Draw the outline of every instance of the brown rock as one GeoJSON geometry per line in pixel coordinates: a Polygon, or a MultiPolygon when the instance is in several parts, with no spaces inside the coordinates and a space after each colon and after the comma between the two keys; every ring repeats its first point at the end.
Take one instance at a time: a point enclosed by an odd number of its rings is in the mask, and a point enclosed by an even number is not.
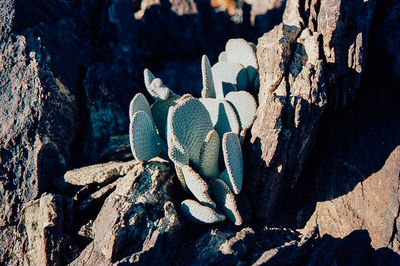
{"type": "Polygon", "coordinates": [[[64,174],[63,181],[66,183],[79,186],[108,183],[115,180],[119,177],[126,175],[138,162],[134,160],[126,162],[108,162],[108,163],[92,165],[68,171],[64,174]]]}
{"type": "Polygon", "coordinates": [[[178,186],[172,180],[170,169],[165,165],[165,161],[156,159],[146,164],[139,164],[118,180],[115,190],[107,198],[100,212],[95,219],[91,230],[94,237],[93,241],[73,263],[77,265],[86,264],[96,264],[98,259],[106,264],[117,261],[130,263],[137,262],[144,263],[150,259],[162,259],[158,252],[169,253],[161,246],[162,242],[179,241],[178,232],[181,225],[174,206],[170,201],[172,188],[178,186]]]}
{"type": "Polygon", "coordinates": [[[64,237],[64,222],[69,220],[64,220],[65,205],[63,197],[59,195],[43,194],[40,199],[35,200],[28,203],[21,212],[21,216],[18,228],[19,228],[19,236],[24,243],[23,257],[20,263],[32,265],[62,265],[62,244],[64,237]]]}
{"type": "Polygon", "coordinates": [[[300,26],[302,22],[298,20],[299,16],[296,10],[289,10],[287,6],[285,13],[286,20],[298,26],[292,26],[281,24],[259,39],[257,50],[258,60],[260,67],[260,87],[258,115],[253,125],[251,143],[249,154],[250,162],[260,162],[255,167],[255,172],[251,174],[251,179],[246,185],[251,191],[252,200],[261,211],[257,213],[259,218],[266,218],[272,213],[276,199],[285,183],[284,176],[291,176],[290,184],[295,184],[314,140],[319,121],[327,102],[326,88],[324,77],[323,62],[320,58],[318,45],[318,34],[313,33],[306,29],[301,32],[300,26]]]}
{"type": "MultiPolygon", "coordinates": [[[[337,238],[343,238],[356,230],[364,229],[368,231],[371,239],[371,246],[375,249],[386,247],[390,247],[400,254],[399,243],[399,237],[397,233],[400,207],[399,205],[400,199],[400,146],[398,146],[390,155],[381,169],[359,183],[348,193],[344,195],[325,202],[318,202],[314,213],[305,227],[306,231],[310,230],[317,225],[321,235],[328,234],[337,238]]],[[[356,166],[343,162],[344,166],[348,168],[356,173],[360,171],[356,166]]]]}

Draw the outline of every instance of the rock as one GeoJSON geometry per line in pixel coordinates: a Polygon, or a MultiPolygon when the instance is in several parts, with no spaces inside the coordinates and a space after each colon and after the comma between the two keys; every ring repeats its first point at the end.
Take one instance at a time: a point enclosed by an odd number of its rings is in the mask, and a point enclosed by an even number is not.
{"type": "Polygon", "coordinates": [[[18,247],[15,230],[19,215],[24,204],[40,196],[51,184],[52,179],[57,177],[63,173],[70,155],[69,148],[73,140],[78,127],[79,120],[75,98],[59,78],[55,76],[51,70],[50,58],[46,49],[40,45],[40,40],[31,35],[26,36],[12,34],[7,37],[3,36],[0,53],[2,60],[3,69],[0,75],[2,86],[2,94],[0,98],[0,118],[2,122],[0,129],[0,201],[1,208],[0,215],[0,231],[1,237],[5,242],[14,244],[0,247],[0,261],[4,262],[16,260],[14,256],[23,257],[18,251],[12,251],[13,247],[18,247]]]}
{"type": "Polygon", "coordinates": [[[246,227],[239,231],[213,229],[209,230],[200,236],[191,246],[186,249],[182,260],[182,264],[187,265],[196,265],[213,264],[217,265],[234,264],[244,255],[253,244],[255,240],[255,233],[253,229],[249,227],[246,227]]]}
{"type": "Polygon", "coordinates": [[[66,206],[72,207],[72,205],[67,205],[65,200],[62,196],[44,193],[41,198],[30,202],[25,206],[21,212],[18,228],[18,235],[23,243],[23,253],[24,255],[20,263],[39,265],[61,265],[63,262],[63,257],[62,252],[64,252],[62,243],[64,240],[64,229],[70,221],[71,219],[64,215],[71,211],[71,209],[67,209],[66,206]]]}
{"type": "Polygon", "coordinates": [[[117,178],[125,175],[139,163],[134,160],[126,162],[111,162],[100,164],[92,165],[68,171],[64,174],[63,181],[66,183],[74,185],[81,186],[97,184],[102,184],[111,182],[117,179],[117,178]]]}
{"type": "Polygon", "coordinates": [[[120,178],[115,190],[108,196],[94,222],[92,227],[93,241],[73,263],[77,265],[97,263],[96,258],[105,263],[118,262],[123,263],[125,261],[131,263],[136,262],[145,263],[151,259],[162,259],[161,253],[168,254],[166,247],[174,246],[173,241],[179,242],[178,236],[181,224],[172,201],[174,188],[178,186],[172,179],[170,170],[161,160],[155,160],[143,165],[139,165],[120,178]]]}
{"type": "Polygon", "coordinates": [[[295,1],[289,0],[286,5],[282,23],[259,39],[257,49],[260,77],[259,108],[252,130],[251,144],[246,152],[251,163],[247,169],[256,169],[246,186],[252,193],[252,202],[264,210],[257,218],[268,220],[274,210],[279,195],[285,187],[293,187],[299,178],[314,143],[322,115],[328,105],[333,109],[353,101],[360,83],[361,73],[364,68],[367,48],[367,40],[373,12],[375,5],[374,1],[348,3],[344,1],[321,1],[319,9],[315,0],[304,6],[295,1]]]}
{"type": "Polygon", "coordinates": [[[258,114],[251,131],[251,144],[247,152],[250,164],[247,169],[256,169],[248,180],[245,185],[251,192],[252,202],[262,210],[256,214],[258,218],[267,219],[274,210],[277,198],[283,187],[287,185],[295,184],[309,153],[316,134],[320,118],[327,103],[327,95],[324,77],[324,65],[320,57],[318,46],[318,34],[312,33],[307,29],[301,30],[297,12],[285,11],[287,20],[296,25],[281,24],[260,38],[257,48],[257,53],[260,71],[260,85],[258,114]],[[286,175],[292,178],[288,181],[284,180],[286,175]]]}
{"type": "MultiPolygon", "coordinates": [[[[364,127],[358,130],[357,136],[347,148],[348,154],[339,155],[335,152],[329,154],[336,155],[335,159],[330,161],[330,165],[321,166],[315,188],[319,195],[314,212],[305,226],[305,230],[312,230],[313,227],[318,226],[321,236],[326,234],[338,238],[343,238],[356,230],[367,230],[369,234],[371,245],[374,249],[389,247],[400,254],[400,240],[398,232],[399,221],[400,183],[399,179],[400,167],[400,146],[395,147],[391,152],[391,143],[396,142],[388,137],[386,141],[383,136],[384,129],[375,129],[375,139],[365,141],[366,133],[370,138],[371,128],[364,127]],[[383,153],[389,152],[386,161],[377,161],[368,164],[369,160],[375,160],[373,150],[381,152],[380,158],[384,158],[383,153]],[[380,162],[384,165],[379,166],[380,162]],[[366,162],[368,166],[364,166],[366,162]]],[[[377,123],[372,128],[378,128],[390,122],[386,120],[377,123]]],[[[389,128],[396,129],[399,133],[400,126],[394,124],[389,128]]]]}
{"type": "Polygon", "coordinates": [[[373,12],[376,4],[374,0],[364,1],[346,1],[337,0],[333,1],[322,1],[317,8],[318,3],[315,0],[310,7],[310,20],[314,21],[311,26],[323,36],[321,41],[324,59],[327,63],[326,80],[329,90],[333,92],[330,98],[334,107],[343,106],[354,100],[360,84],[361,73],[364,69],[368,47],[368,41],[373,12]]]}

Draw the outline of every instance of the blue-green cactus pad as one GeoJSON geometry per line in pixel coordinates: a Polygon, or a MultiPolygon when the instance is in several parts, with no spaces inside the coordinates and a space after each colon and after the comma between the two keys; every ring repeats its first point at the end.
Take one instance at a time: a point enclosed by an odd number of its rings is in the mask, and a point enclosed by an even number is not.
{"type": "Polygon", "coordinates": [[[211,182],[217,178],[218,178],[219,174],[218,161],[219,157],[220,143],[220,139],[216,130],[211,130],[207,136],[203,144],[200,155],[200,167],[199,171],[201,175],[207,180],[205,181],[211,182]]]}
{"type": "Polygon", "coordinates": [[[212,122],[208,111],[200,101],[190,96],[185,96],[185,98],[180,100],[178,104],[170,109],[167,120],[167,130],[168,138],[167,136],[168,146],[176,136],[176,141],[180,142],[187,150],[189,154],[189,158],[196,168],[197,170],[200,166],[200,154],[202,146],[208,134],[213,128],[212,122]]]}
{"type": "Polygon", "coordinates": [[[218,133],[222,139],[223,134],[227,132],[233,132],[238,134],[240,130],[239,122],[235,112],[232,106],[227,101],[222,99],[206,98],[200,98],[201,103],[205,106],[210,115],[212,122],[215,129],[218,133]]]}
{"type": "Polygon", "coordinates": [[[196,201],[188,199],[184,200],[181,204],[181,210],[184,215],[190,220],[196,223],[203,224],[208,224],[220,222],[224,221],[226,219],[225,215],[219,213],[215,210],[207,206],[202,205],[196,201]]]}
{"type": "Polygon", "coordinates": [[[243,162],[242,153],[239,140],[238,135],[232,132],[229,132],[224,134],[222,141],[222,147],[226,169],[229,179],[227,180],[223,179],[235,194],[239,194],[241,190],[242,186],[243,176],[243,162]]]}
{"type": "Polygon", "coordinates": [[[210,189],[207,183],[201,178],[199,174],[194,171],[189,165],[185,165],[181,167],[182,174],[183,174],[186,185],[188,188],[196,198],[198,200],[203,204],[210,207],[215,208],[216,206],[210,195],[210,189]]]}
{"type": "Polygon", "coordinates": [[[248,76],[245,68],[241,64],[237,63],[228,62],[222,61],[223,62],[218,62],[211,68],[213,77],[216,96],[216,98],[223,99],[228,92],[232,91],[243,90],[247,90],[249,84],[248,80],[248,76]]]}
{"type": "Polygon", "coordinates": [[[212,188],[213,194],[216,200],[218,206],[222,209],[226,216],[231,222],[237,226],[241,226],[243,221],[238,209],[234,194],[231,191],[227,184],[223,181],[219,179],[217,179],[213,184],[212,188]]]}
{"type": "Polygon", "coordinates": [[[250,43],[243,39],[230,39],[226,45],[226,55],[229,62],[239,63],[244,66],[247,71],[249,79],[249,83],[253,83],[255,79],[258,74],[258,66],[257,57],[253,47],[250,43]]]}
{"type": "Polygon", "coordinates": [[[150,106],[147,100],[143,94],[141,93],[137,93],[131,101],[130,103],[129,110],[129,117],[131,122],[133,116],[135,112],[142,111],[143,111],[152,118],[152,114],[150,110],[150,106]]]}
{"type": "Polygon", "coordinates": [[[231,103],[239,120],[241,130],[250,128],[256,116],[257,105],[256,101],[253,96],[249,93],[245,91],[240,91],[236,92],[231,92],[226,95],[225,99],[231,103]]]}
{"type": "Polygon", "coordinates": [[[160,139],[153,124],[151,119],[147,113],[143,111],[139,111],[134,113],[130,125],[130,143],[132,152],[136,160],[141,161],[147,161],[159,155],[161,150],[159,145],[160,139]]]}
{"type": "Polygon", "coordinates": [[[201,63],[202,77],[203,89],[201,93],[202,97],[207,98],[214,98],[216,97],[215,92],[214,83],[212,75],[211,66],[208,57],[205,55],[203,55],[201,63]]]}

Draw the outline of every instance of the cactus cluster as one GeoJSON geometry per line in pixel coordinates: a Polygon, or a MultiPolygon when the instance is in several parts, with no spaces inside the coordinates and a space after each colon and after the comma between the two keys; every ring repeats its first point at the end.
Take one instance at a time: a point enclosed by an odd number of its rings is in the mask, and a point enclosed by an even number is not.
{"type": "Polygon", "coordinates": [[[214,223],[224,221],[226,218],[236,225],[242,225],[242,218],[238,209],[235,196],[241,192],[243,177],[243,163],[241,145],[246,130],[250,128],[255,118],[257,105],[255,99],[247,90],[258,86],[258,66],[255,51],[255,46],[242,39],[230,39],[226,45],[226,50],[220,54],[218,62],[212,67],[206,55],[202,56],[201,65],[203,89],[199,100],[188,93],[180,97],[163,84],[162,80],[154,76],[148,69],[144,69],[144,80],[146,88],[155,102],[150,106],[143,94],[139,93],[132,99],[129,110],[130,122],[130,141],[132,152],[136,160],[147,161],[159,155],[163,151],[168,154],[169,159],[174,163],[177,175],[185,191],[192,193],[196,200],[188,199],[181,202],[181,211],[190,220],[199,223],[214,223]]]}

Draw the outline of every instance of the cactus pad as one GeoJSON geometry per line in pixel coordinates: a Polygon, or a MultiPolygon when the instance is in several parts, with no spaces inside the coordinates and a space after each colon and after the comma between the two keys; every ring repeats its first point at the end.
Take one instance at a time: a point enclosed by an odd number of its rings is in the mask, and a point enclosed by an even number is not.
{"type": "Polygon", "coordinates": [[[212,122],[208,111],[200,101],[192,97],[187,96],[184,100],[180,100],[178,104],[170,109],[167,120],[167,127],[168,133],[167,140],[169,146],[174,137],[187,149],[190,159],[196,168],[200,168],[200,153],[202,145],[208,134],[213,128],[212,122]]]}
{"type": "Polygon", "coordinates": [[[171,144],[168,149],[168,155],[172,162],[174,162],[174,164],[180,167],[189,164],[189,156],[187,151],[185,147],[175,139],[173,140],[172,140],[171,144]]]}
{"type": "Polygon", "coordinates": [[[181,210],[184,215],[190,220],[196,223],[204,224],[208,224],[220,222],[224,221],[226,218],[224,215],[219,213],[213,209],[207,206],[202,205],[199,203],[193,200],[187,199],[188,200],[184,200],[181,204],[181,210]]]}
{"type": "Polygon", "coordinates": [[[220,143],[220,139],[217,131],[213,130],[208,133],[208,134],[205,140],[201,149],[200,158],[200,167],[199,171],[202,176],[209,182],[215,180],[219,175],[218,161],[219,155],[220,143]]]}
{"type": "Polygon", "coordinates": [[[188,189],[185,181],[184,178],[181,168],[179,166],[175,165],[175,169],[177,177],[181,184],[184,191],[188,193],[190,192],[189,189],[188,189]]]}
{"type": "Polygon", "coordinates": [[[257,57],[251,44],[246,41],[247,40],[241,39],[230,39],[226,45],[226,50],[227,60],[230,62],[239,63],[243,65],[248,72],[249,82],[252,83],[254,82],[256,75],[258,75],[258,68],[257,57]]]}
{"type": "Polygon", "coordinates": [[[253,96],[249,93],[245,91],[240,91],[236,92],[231,92],[226,95],[225,99],[232,104],[240,124],[240,128],[245,130],[251,127],[256,115],[257,103],[253,96]]]}
{"type": "Polygon", "coordinates": [[[229,132],[224,134],[222,141],[222,147],[226,169],[229,179],[224,181],[228,181],[227,184],[235,194],[239,194],[241,190],[243,177],[243,161],[241,149],[239,140],[238,135],[232,132],[229,132]]]}
{"type": "Polygon", "coordinates": [[[159,155],[160,151],[159,141],[160,141],[159,137],[153,124],[151,119],[147,113],[143,111],[139,111],[134,113],[130,125],[130,143],[133,154],[136,160],[141,161],[147,161],[159,155]]]}
{"type": "Polygon", "coordinates": [[[217,203],[222,209],[228,219],[237,226],[243,225],[242,224],[242,218],[239,212],[236,202],[234,194],[231,191],[227,184],[226,185],[224,181],[217,179],[214,183],[212,187],[213,194],[215,198],[217,203]]]}
{"type": "Polygon", "coordinates": [[[129,117],[131,121],[134,114],[135,113],[139,111],[143,111],[152,118],[152,114],[151,113],[149,104],[147,100],[143,94],[141,93],[137,93],[131,101],[130,103],[129,110],[129,117]]]}
{"type": "Polygon", "coordinates": [[[171,93],[170,89],[163,84],[161,79],[157,78],[155,78],[151,83],[149,89],[148,87],[148,91],[155,101],[156,100],[166,100],[170,97],[170,93],[171,93]]]}
{"type": "Polygon", "coordinates": [[[211,68],[213,77],[216,96],[216,98],[223,99],[227,93],[231,91],[242,90],[247,90],[249,84],[248,80],[248,76],[246,71],[244,67],[238,63],[226,62],[218,62],[211,68]]]}
{"type": "Polygon", "coordinates": [[[145,70],[144,68],[144,82],[147,89],[148,91],[150,88],[150,86],[152,82],[155,78],[155,77],[150,70],[146,68],[145,70]]]}
{"type": "Polygon", "coordinates": [[[222,99],[206,98],[200,98],[201,103],[205,106],[210,115],[213,125],[215,129],[218,133],[221,138],[226,132],[233,132],[238,134],[240,129],[239,122],[237,118],[236,114],[232,106],[226,101],[222,99]]]}
{"type": "Polygon", "coordinates": [[[165,140],[166,140],[166,130],[167,118],[170,107],[175,106],[177,103],[177,98],[172,98],[162,101],[156,101],[152,104],[151,109],[152,116],[159,133],[161,137],[165,140]]]}
{"type": "Polygon", "coordinates": [[[212,75],[211,66],[208,57],[205,55],[203,55],[201,63],[202,76],[203,88],[201,95],[205,98],[215,98],[215,91],[213,79],[212,75]]]}
{"type": "Polygon", "coordinates": [[[226,51],[222,51],[219,55],[218,57],[218,61],[221,62],[227,61],[227,58],[226,51]]]}
{"type": "Polygon", "coordinates": [[[186,185],[188,188],[196,198],[200,202],[205,205],[210,207],[215,208],[216,206],[210,195],[210,190],[208,184],[201,178],[199,174],[194,171],[189,165],[185,165],[181,167],[182,174],[183,174],[186,185]]]}

